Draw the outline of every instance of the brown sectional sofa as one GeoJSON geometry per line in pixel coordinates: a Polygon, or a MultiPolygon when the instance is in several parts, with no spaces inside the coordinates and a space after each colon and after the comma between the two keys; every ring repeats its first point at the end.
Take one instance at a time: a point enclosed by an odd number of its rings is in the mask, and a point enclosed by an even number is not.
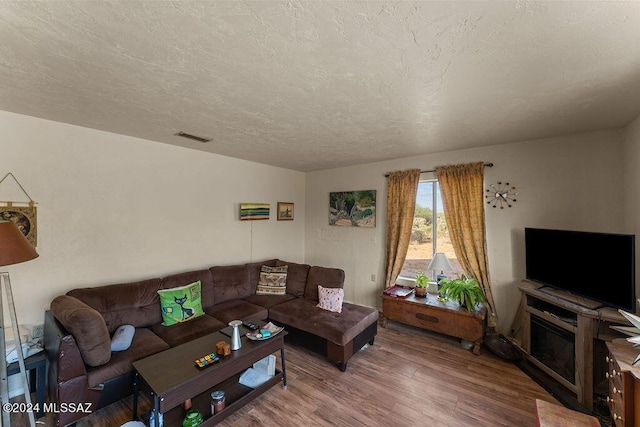
{"type": "MultiPolygon", "coordinates": [[[[133,375],[132,362],[221,329],[234,319],[267,319],[284,326],[288,332],[287,341],[303,345],[326,356],[342,370],[346,370],[347,362],[367,341],[372,344],[377,331],[378,310],[344,302],[341,313],[330,312],[316,307],[318,300],[318,285],[330,288],[343,287],[345,273],[341,270],[275,260],[228,266],[219,266],[136,282],[75,289],[54,299],[45,316],[45,347],[48,363],[48,380],[50,401],[59,403],[92,402],[91,409],[96,410],[131,394],[133,390],[133,375]],[[202,304],[205,314],[186,322],[163,327],[158,291],[185,285],[196,281],[201,281],[202,304]],[[255,295],[262,265],[273,266],[287,265],[287,295],[255,295]],[[111,353],[110,338],[118,327],[126,324],[133,325],[136,330],[131,346],[125,351],[111,353]]],[[[56,413],[58,426],[71,424],[87,414],[67,412],[56,413]]]]}

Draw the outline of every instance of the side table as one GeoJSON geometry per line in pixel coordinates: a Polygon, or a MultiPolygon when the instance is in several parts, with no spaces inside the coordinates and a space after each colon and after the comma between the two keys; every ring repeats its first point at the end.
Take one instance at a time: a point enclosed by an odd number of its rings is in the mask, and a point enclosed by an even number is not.
{"type": "Polygon", "coordinates": [[[638,350],[629,342],[624,338],[618,338],[606,343],[606,345],[609,351],[609,355],[606,359],[607,365],[607,376],[609,384],[609,392],[607,398],[607,402],[610,410],[612,422],[611,427],[640,426],[640,367],[633,366],[633,362],[638,354],[638,350]]]}
{"type": "MultiPolygon", "coordinates": [[[[46,392],[46,357],[44,351],[24,359],[25,369],[29,371],[29,378],[30,390],[24,392],[36,392],[36,399],[38,406],[38,412],[36,412],[36,418],[44,417],[44,408],[46,392]]],[[[7,375],[9,376],[20,373],[19,363],[15,362],[7,366],[7,375]]]]}
{"type": "Polygon", "coordinates": [[[470,313],[455,302],[445,302],[438,300],[437,295],[429,294],[425,297],[418,297],[411,295],[405,298],[394,297],[383,294],[383,319],[382,326],[386,328],[388,320],[392,320],[474,342],[473,352],[475,356],[479,354],[485,332],[486,322],[486,309],[481,303],[475,311],[470,313]]]}

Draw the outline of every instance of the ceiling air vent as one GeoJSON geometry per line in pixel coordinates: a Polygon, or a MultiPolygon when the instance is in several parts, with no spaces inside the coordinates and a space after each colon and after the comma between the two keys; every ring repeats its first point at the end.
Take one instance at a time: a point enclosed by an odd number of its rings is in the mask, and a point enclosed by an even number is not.
{"type": "Polygon", "coordinates": [[[183,132],[180,131],[175,134],[174,135],[194,140],[204,143],[210,142],[213,139],[198,136],[190,134],[183,132]]]}

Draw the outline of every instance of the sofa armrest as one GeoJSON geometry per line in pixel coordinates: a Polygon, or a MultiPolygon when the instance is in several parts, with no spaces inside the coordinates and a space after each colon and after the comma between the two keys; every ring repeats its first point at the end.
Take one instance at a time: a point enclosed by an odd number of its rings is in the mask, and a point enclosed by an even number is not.
{"type": "MultiPolygon", "coordinates": [[[[88,380],[86,367],[75,339],[72,334],[63,327],[50,310],[45,312],[44,337],[44,345],[47,361],[48,389],[50,402],[59,404],[80,403],[89,404],[92,412],[96,407],[100,392],[88,388],[88,380]]],[[[78,412],[57,412],[53,415],[55,425],[64,426],[72,424],[79,419],[87,415],[80,411],[78,412]]]]}
{"type": "Polygon", "coordinates": [[[99,312],[77,298],[67,295],[60,295],[51,302],[50,310],[56,319],[74,338],[81,355],[82,359],[86,365],[93,367],[99,366],[109,362],[111,355],[111,350],[110,346],[111,340],[104,318],[99,312]]]}
{"type": "Polygon", "coordinates": [[[81,376],[87,376],[86,368],[76,341],[71,333],[66,330],[49,309],[45,314],[44,337],[44,346],[49,366],[49,384],[55,383],[57,384],[81,376]]]}

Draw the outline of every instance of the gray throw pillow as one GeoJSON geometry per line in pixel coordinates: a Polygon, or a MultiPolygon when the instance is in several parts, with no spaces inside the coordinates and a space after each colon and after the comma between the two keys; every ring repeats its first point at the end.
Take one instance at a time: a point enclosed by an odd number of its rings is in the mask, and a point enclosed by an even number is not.
{"type": "Polygon", "coordinates": [[[121,325],[115,332],[112,338],[111,343],[111,352],[117,352],[127,350],[130,346],[135,333],[135,327],[131,325],[121,325]]]}

